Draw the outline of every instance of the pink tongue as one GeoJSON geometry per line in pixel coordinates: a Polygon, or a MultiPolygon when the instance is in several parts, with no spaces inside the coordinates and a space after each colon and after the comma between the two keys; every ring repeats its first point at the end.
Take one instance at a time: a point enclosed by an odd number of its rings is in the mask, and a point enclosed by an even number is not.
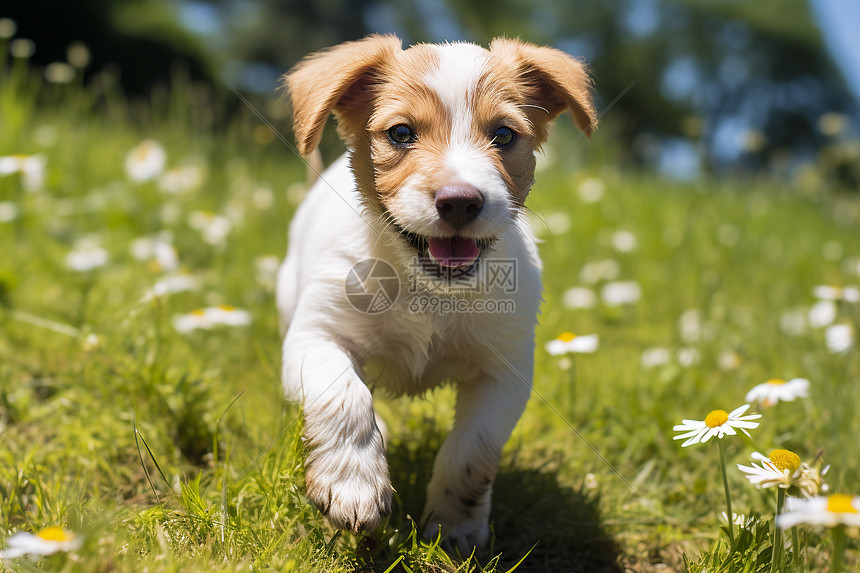
{"type": "Polygon", "coordinates": [[[452,237],[443,239],[429,238],[429,251],[433,258],[442,266],[456,268],[470,265],[480,255],[480,250],[475,240],[461,237],[452,237]]]}

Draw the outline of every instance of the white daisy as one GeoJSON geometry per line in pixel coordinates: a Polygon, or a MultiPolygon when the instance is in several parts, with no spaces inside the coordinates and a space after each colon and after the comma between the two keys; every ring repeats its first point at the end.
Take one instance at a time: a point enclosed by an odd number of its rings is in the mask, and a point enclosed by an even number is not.
{"type": "Polygon", "coordinates": [[[782,331],[786,334],[793,336],[799,336],[804,334],[807,330],[807,311],[803,308],[793,308],[782,312],[780,319],[780,324],[782,331]]]}
{"type": "Polygon", "coordinates": [[[18,217],[19,211],[18,207],[14,202],[10,201],[0,201],[0,223],[10,222],[14,220],[18,217]]]}
{"type": "Polygon", "coordinates": [[[696,348],[690,347],[684,347],[679,349],[678,349],[676,357],[680,366],[687,368],[697,365],[701,362],[701,357],[699,352],[696,348]]]}
{"type": "Polygon", "coordinates": [[[188,222],[189,226],[201,233],[204,241],[209,244],[217,246],[222,246],[226,241],[226,237],[230,232],[233,225],[230,219],[222,215],[216,213],[204,211],[194,211],[189,216],[188,222]]]}
{"type": "Polygon", "coordinates": [[[633,281],[614,281],[606,284],[602,289],[601,296],[605,304],[611,307],[637,303],[641,297],[641,288],[637,282],[633,281]]]}
{"type": "Polygon", "coordinates": [[[86,272],[105,265],[108,262],[109,256],[106,250],[100,246],[100,241],[95,235],[83,238],[76,243],[72,250],[66,255],[65,264],[69,269],[80,272],[86,272]]]}
{"type": "Polygon", "coordinates": [[[671,358],[671,352],[668,348],[660,347],[645,349],[641,355],[640,360],[641,366],[646,369],[649,369],[667,364],[671,358]]]}
{"type": "Polygon", "coordinates": [[[128,153],[125,160],[125,168],[128,178],[134,181],[141,182],[152,180],[160,176],[164,170],[167,159],[166,152],[163,146],[157,141],[153,139],[148,139],[141,142],[128,153]]]}
{"type": "Polygon", "coordinates": [[[592,308],[596,302],[596,295],[593,290],[583,287],[574,287],[565,291],[563,295],[563,303],[566,309],[571,309],[592,308]]]}
{"type": "Polygon", "coordinates": [[[748,392],[745,398],[746,402],[757,402],[766,407],[772,406],[781,401],[793,401],[799,398],[803,398],[808,397],[808,392],[810,383],[808,379],[800,378],[795,378],[788,381],[781,379],[771,379],[764,383],[755,386],[748,392]]]}
{"type": "Polygon", "coordinates": [[[159,178],[158,186],[161,191],[168,194],[181,194],[198,188],[202,185],[204,178],[204,172],[202,168],[199,164],[190,163],[167,171],[159,178]]]}
{"type": "Polygon", "coordinates": [[[555,339],[548,342],[545,347],[548,353],[555,356],[571,353],[594,353],[597,349],[599,345],[599,336],[595,334],[584,335],[578,336],[570,332],[563,332],[555,339]]]}
{"type": "Polygon", "coordinates": [[[853,496],[842,494],[833,494],[828,496],[819,496],[808,499],[792,499],[788,510],[776,518],[777,526],[784,529],[802,524],[821,525],[828,527],[835,527],[841,525],[860,526],[860,496],[853,496]]]}
{"type": "Polygon", "coordinates": [[[826,347],[833,353],[845,353],[853,347],[855,338],[853,326],[849,324],[836,324],[828,327],[825,331],[826,347]]]}
{"type": "Polygon", "coordinates": [[[24,555],[43,556],[61,552],[73,551],[79,548],[81,544],[80,539],[71,532],[58,527],[48,527],[35,534],[24,532],[15,533],[7,539],[7,548],[0,552],[0,559],[8,560],[17,558],[24,555]]]}
{"type": "Polygon", "coordinates": [[[792,486],[796,478],[801,476],[801,459],[796,453],[785,449],[775,449],[767,457],[755,451],[751,457],[760,462],[762,466],[758,466],[754,463],[749,466],[737,465],[738,469],[745,474],[750,483],[760,488],[779,487],[786,489],[792,486]]]}
{"type": "Polygon", "coordinates": [[[588,178],[581,182],[578,187],[578,194],[582,202],[587,203],[595,203],[601,200],[605,191],[605,186],[602,180],[594,178],[588,178]]]}
{"type": "Polygon", "coordinates": [[[188,333],[199,329],[210,330],[220,325],[229,326],[244,326],[250,324],[251,320],[250,313],[244,310],[227,305],[221,305],[217,306],[198,309],[186,314],[176,316],[173,321],[175,329],[181,333],[188,333]]]}
{"type": "Polygon", "coordinates": [[[46,165],[46,161],[43,155],[28,155],[19,154],[8,156],[0,157],[0,175],[9,175],[20,172],[22,185],[26,191],[32,192],[41,190],[44,184],[46,165]]]}
{"type": "Polygon", "coordinates": [[[281,259],[274,255],[267,255],[265,256],[257,257],[254,262],[255,266],[255,277],[258,284],[269,290],[273,290],[276,284],[277,276],[281,263],[281,259]]]}
{"type": "Polygon", "coordinates": [[[813,288],[813,295],[820,300],[839,301],[843,301],[855,303],[860,302],[860,289],[856,286],[837,287],[822,285],[818,285],[813,288]]]}
{"type": "Polygon", "coordinates": [[[612,235],[611,242],[614,248],[618,251],[628,253],[636,250],[638,243],[636,236],[631,232],[627,230],[619,230],[612,235]]]}
{"type": "Polygon", "coordinates": [[[553,235],[562,235],[568,232],[572,225],[571,219],[569,214],[565,212],[552,212],[545,215],[544,223],[548,229],[549,233],[553,235]]]}
{"type": "Polygon", "coordinates": [[[146,302],[156,298],[165,296],[169,294],[198,290],[200,287],[200,281],[198,277],[184,273],[177,273],[165,277],[157,282],[148,290],[144,294],[141,301],[146,302]]]}
{"type": "Polygon", "coordinates": [[[581,281],[586,284],[593,284],[605,280],[612,280],[618,277],[620,273],[620,266],[617,261],[610,259],[594,261],[585,264],[580,271],[579,276],[581,281]]]}
{"type": "Polygon", "coordinates": [[[168,232],[162,232],[155,235],[140,237],[134,240],[130,246],[130,252],[135,259],[143,261],[151,260],[158,266],[157,270],[169,272],[174,271],[179,267],[179,262],[176,250],[172,244],[173,238],[172,233],[168,232]]]}
{"type": "Polygon", "coordinates": [[[760,423],[751,421],[761,417],[761,414],[742,415],[751,405],[745,404],[729,413],[723,410],[715,410],[709,413],[703,421],[683,419],[682,424],[674,426],[672,430],[683,433],[674,436],[674,440],[687,439],[681,446],[686,447],[698,443],[705,443],[715,436],[721,439],[726,435],[737,435],[736,428],[740,430],[749,437],[747,430],[758,427],[760,423]]]}
{"type": "Polygon", "coordinates": [[[809,324],[814,328],[823,328],[833,323],[837,316],[838,310],[835,302],[831,300],[819,300],[809,309],[808,318],[809,324]]]}
{"type": "MultiPolygon", "coordinates": [[[[717,360],[718,367],[723,371],[730,371],[738,369],[743,363],[743,356],[732,350],[725,350],[718,355],[717,360]]],[[[748,397],[745,401],[751,401],[748,397]]]]}

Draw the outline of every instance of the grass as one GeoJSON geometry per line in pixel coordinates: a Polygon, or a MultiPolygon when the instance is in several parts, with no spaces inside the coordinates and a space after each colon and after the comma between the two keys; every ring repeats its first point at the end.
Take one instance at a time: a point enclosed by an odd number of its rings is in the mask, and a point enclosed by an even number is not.
{"type": "MultiPolygon", "coordinates": [[[[249,111],[226,127],[211,128],[208,119],[217,114],[195,88],[182,83],[150,108],[130,106],[106,84],[43,85],[17,60],[0,83],[0,156],[41,153],[47,164],[43,190],[26,192],[18,175],[0,176],[0,200],[18,212],[0,227],[0,534],[60,525],[82,535],[82,548],[36,561],[15,561],[20,570],[110,571],[357,571],[649,571],[664,563],[672,570],[769,570],[774,492],[752,489],[733,464],[750,462],[749,453],[786,446],[808,461],[823,449],[832,491],[859,494],[860,354],[856,348],[836,355],[827,349],[822,328],[787,334],[782,324],[785,311],[810,308],[814,284],[857,284],[859,197],[808,192],[764,180],[673,183],[643,174],[622,174],[578,149],[539,177],[529,204],[538,222],[547,288],[537,338],[535,393],[507,448],[495,487],[492,546],[471,556],[448,556],[437,543],[419,540],[411,517],[420,514],[433,457],[452,420],[453,393],[441,388],[420,400],[380,399],[380,409],[390,428],[389,461],[397,493],[393,515],[377,540],[333,532],[304,498],[300,411],[280,398],[279,341],[271,278],[259,272],[257,259],[285,253],[287,224],[301,193],[303,166],[249,111]],[[736,438],[728,443],[729,477],[735,511],[762,517],[740,532],[731,557],[717,516],[724,507],[717,448],[712,444],[682,449],[672,439],[672,425],[741,404],[748,389],[764,380],[799,376],[813,380],[810,399],[769,408],[749,444],[736,438]],[[123,169],[126,153],[147,137],[163,142],[170,169],[188,162],[204,167],[204,183],[183,194],[165,194],[154,181],[130,182],[123,169]],[[570,310],[562,303],[565,290],[585,284],[579,272],[587,262],[616,260],[621,280],[637,281],[643,295],[638,304],[570,310]],[[201,289],[143,301],[144,293],[166,274],[159,264],[131,257],[133,240],[169,229],[181,266],[200,281],[201,289]],[[173,316],[218,303],[249,310],[251,326],[178,334],[173,316]],[[596,354],[575,356],[569,369],[542,346],[563,331],[600,334],[602,344],[596,354]],[[85,273],[66,268],[66,255],[83,236],[95,236],[109,255],[108,263],[85,273]],[[187,222],[194,211],[222,212],[234,221],[224,244],[209,244],[187,222]],[[645,368],[640,359],[644,349],[695,350],[696,361],[645,368]],[[602,200],[586,203],[576,191],[587,178],[606,187],[602,200]],[[611,240],[617,230],[633,232],[637,249],[620,253],[611,240]]],[[[826,532],[804,528],[801,571],[826,568],[831,549],[826,532]]],[[[838,321],[859,326],[859,305],[842,304],[838,321]]],[[[849,533],[845,568],[858,567],[857,536],[849,533]]]]}

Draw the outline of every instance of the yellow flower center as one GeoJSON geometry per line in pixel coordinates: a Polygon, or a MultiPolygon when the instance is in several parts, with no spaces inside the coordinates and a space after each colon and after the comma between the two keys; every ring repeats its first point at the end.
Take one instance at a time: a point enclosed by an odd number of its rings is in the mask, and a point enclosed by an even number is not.
{"type": "Polygon", "coordinates": [[[774,385],[781,385],[786,384],[786,380],[782,379],[771,379],[766,382],[767,384],[774,385]]]}
{"type": "Polygon", "coordinates": [[[72,540],[74,536],[73,534],[58,527],[50,527],[43,529],[37,533],[37,537],[38,537],[46,541],[52,541],[63,542],[72,540]]]}
{"type": "Polygon", "coordinates": [[[232,312],[236,310],[236,307],[229,305],[225,305],[223,304],[218,306],[219,309],[228,312],[232,312]]]}
{"type": "Polygon", "coordinates": [[[573,332],[565,331],[560,334],[557,339],[562,341],[565,342],[569,342],[576,338],[576,336],[573,332]]]}
{"type": "Polygon", "coordinates": [[[827,511],[833,513],[860,513],[856,507],[852,504],[853,496],[842,494],[834,494],[827,497],[827,511]]]}
{"type": "Polygon", "coordinates": [[[728,413],[723,410],[714,410],[707,415],[704,421],[708,427],[713,428],[720,426],[724,424],[728,421],[728,413]]]}
{"type": "Polygon", "coordinates": [[[189,314],[196,316],[203,316],[206,314],[205,309],[198,309],[191,311],[191,313],[189,314]]]}
{"type": "Polygon", "coordinates": [[[799,456],[793,452],[785,449],[776,449],[771,451],[768,457],[775,467],[782,471],[789,470],[789,472],[793,474],[800,466],[801,461],[799,456]]]}

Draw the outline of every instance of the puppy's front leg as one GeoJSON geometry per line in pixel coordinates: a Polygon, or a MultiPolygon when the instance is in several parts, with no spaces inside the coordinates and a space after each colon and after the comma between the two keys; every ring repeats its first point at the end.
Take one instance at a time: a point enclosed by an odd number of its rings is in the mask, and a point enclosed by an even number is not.
{"type": "Polygon", "coordinates": [[[489,520],[492,483],[497,472],[502,449],[523,411],[531,390],[530,385],[522,380],[531,380],[530,376],[522,379],[513,375],[469,384],[461,384],[458,391],[454,428],[443,444],[435,460],[432,478],[428,486],[428,497],[422,521],[427,523],[424,535],[431,538],[438,534],[440,528],[451,544],[458,546],[463,554],[467,554],[472,546],[484,546],[489,538],[489,520]]]}
{"type": "Polygon", "coordinates": [[[336,343],[290,329],[285,343],[284,383],[287,394],[303,400],[305,425],[304,432],[308,452],[305,464],[307,496],[336,527],[353,531],[373,531],[384,517],[390,513],[392,492],[381,434],[376,424],[370,391],[360,378],[353,360],[336,343]]]}

